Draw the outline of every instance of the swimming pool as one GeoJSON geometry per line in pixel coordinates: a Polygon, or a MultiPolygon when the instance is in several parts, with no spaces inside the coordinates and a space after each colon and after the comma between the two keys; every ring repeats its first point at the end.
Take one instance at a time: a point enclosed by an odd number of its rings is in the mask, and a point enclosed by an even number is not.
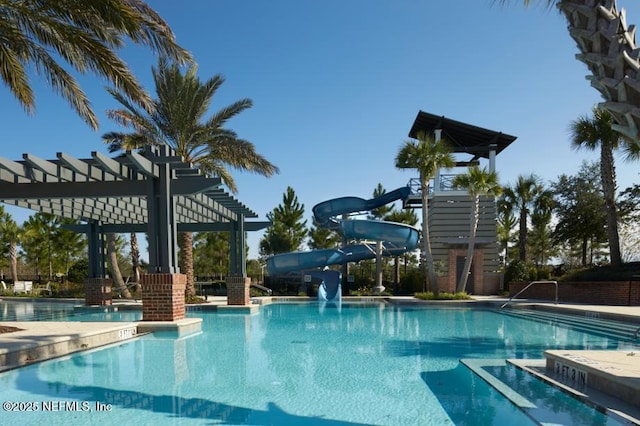
{"type": "MultiPolygon", "coordinates": [[[[513,366],[497,367],[496,375],[520,385],[526,381],[526,398],[536,401],[537,409],[522,411],[458,361],[462,359],[541,358],[544,349],[614,349],[625,343],[610,338],[510,316],[497,311],[484,309],[417,307],[397,307],[381,304],[344,304],[341,309],[320,309],[319,304],[275,304],[263,306],[255,316],[190,311],[188,316],[203,318],[203,333],[180,338],[156,333],[133,341],[37,364],[0,374],[1,398],[38,411],[2,413],[3,423],[76,425],[91,422],[106,424],[135,424],[344,425],[519,425],[547,423],[605,425],[619,423],[531,377],[525,377],[513,366]]],[[[78,321],[83,316],[76,311],[72,318],[78,321]]]]}

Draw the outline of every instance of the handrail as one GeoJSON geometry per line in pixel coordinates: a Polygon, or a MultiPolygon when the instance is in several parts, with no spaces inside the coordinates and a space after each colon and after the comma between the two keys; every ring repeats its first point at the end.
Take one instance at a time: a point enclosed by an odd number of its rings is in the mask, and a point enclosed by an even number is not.
{"type": "Polygon", "coordinates": [[[639,336],[640,332],[640,327],[639,327],[635,330],[634,335],[634,339],[637,340],[639,336]]]}
{"type": "Polygon", "coordinates": [[[558,285],[557,281],[532,281],[520,291],[512,297],[499,308],[502,309],[506,306],[515,298],[525,291],[530,287],[535,284],[547,283],[551,283],[555,284],[555,304],[558,304],[558,285]]]}
{"type": "Polygon", "coordinates": [[[266,292],[267,294],[271,295],[272,293],[272,289],[269,288],[258,284],[256,283],[251,283],[250,285],[259,289],[266,292]]]}

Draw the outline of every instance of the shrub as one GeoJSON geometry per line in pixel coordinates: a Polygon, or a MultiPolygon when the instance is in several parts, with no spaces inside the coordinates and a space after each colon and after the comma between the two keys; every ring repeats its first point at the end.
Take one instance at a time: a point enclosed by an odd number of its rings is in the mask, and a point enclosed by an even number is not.
{"type": "Polygon", "coordinates": [[[513,281],[525,281],[530,280],[529,272],[526,263],[520,260],[513,260],[506,268],[505,273],[505,277],[504,281],[506,285],[507,284],[513,281]]]}
{"type": "Polygon", "coordinates": [[[436,297],[433,292],[422,292],[420,293],[415,293],[414,297],[423,300],[468,300],[472,298],[465,292],[451,293],[444,292],[440,292],[436,297]]]}

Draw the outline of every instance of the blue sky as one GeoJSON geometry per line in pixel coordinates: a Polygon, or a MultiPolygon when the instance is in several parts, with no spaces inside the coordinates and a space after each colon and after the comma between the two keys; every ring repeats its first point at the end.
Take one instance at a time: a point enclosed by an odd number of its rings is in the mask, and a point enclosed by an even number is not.
{"type": "MultiPolygon", "coordinates": [[[[574,59],[578,50],[567,32],[564,18],[554,9],[524,6],[517,0],[507,7],[491,5],[491,0],[464,0],[443,2],[375,0],[193,0],[189,1],[149,0],[150,4],[169,22],[180,44],[193,53],[203,79],[219,73],[227,78],[213,103],[212,112],[244,97],[252,98],[255,106],[232,120],[228,126],[255,144],[258,151],[279,167],[282,173],[270,179],[240,172],[234,174],[239,189],[238,198],[263,218],[279,203],[288,185],[294,188],[310,219],[311,208],[318,202],[341,196],[370,197],[378,182],[388,190],[406,185],[415,172],[395,170],[394,159],[419,110],[517,136],[517,140],[496,158],[501,184],[513,183],[518,175],[534,173],[548,181],[577,171],[582,161],[596,159],[598,154],[572,150],[568,141],[568,124],[600,102],[599,93],[588,84],[586,66],[574,59]]],[[[100,118],[100,130],[94,133],[64,102],[34,76],[38,112],[28,117],[5,88],[1,88],[3,148],[1,156],[17,161],[26,152],[51,160],[60,151],[85,159],[93,151],[107,152],[99,137],[105,132],[119,129],[103,115],[105,110],[118,106],[104,90],[104,82],[90,75],[79,79],[100,118]]],[[[121,52],[143,84],[152,92],[151,67],[157,60],[143,48],[131,47],[121,52]]],[[[624,188],[638,182],[638,165],[618,159],[618,187],[624,188]]],[[[640,23],[640,3],[629,0],[618,0],[619,7],[627,10],[627,23],[640,23]]],[[[249,237],[250,257],[257,257],[259,232],[249,237]]],[[[8,209],[20,221],[31,212],[8,209]]]]}

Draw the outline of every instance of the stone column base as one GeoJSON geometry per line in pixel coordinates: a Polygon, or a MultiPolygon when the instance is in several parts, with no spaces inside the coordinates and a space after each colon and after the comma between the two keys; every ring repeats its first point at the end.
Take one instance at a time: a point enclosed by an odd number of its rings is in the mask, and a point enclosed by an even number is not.
{"type": "Polygon", "coordinates": [[[141,279],[142,291],[143,321],[175,321],[185,318],[185,298],[186,274],[156,273],[142,275],[141,279]]]}
{"type": "Polygon", "coordinates": [[[250,305],[250,288],[251,278],[240,276],[227,276],[226,280],[228,305],[250,305]]]}
{"type": "Polygon", "coordinates": [[[112,297],[111,293],[112,285],[112,278],[87,278],[85,281],[85,305],[96,305],[103,306],[112,305],[112,297]]]}

